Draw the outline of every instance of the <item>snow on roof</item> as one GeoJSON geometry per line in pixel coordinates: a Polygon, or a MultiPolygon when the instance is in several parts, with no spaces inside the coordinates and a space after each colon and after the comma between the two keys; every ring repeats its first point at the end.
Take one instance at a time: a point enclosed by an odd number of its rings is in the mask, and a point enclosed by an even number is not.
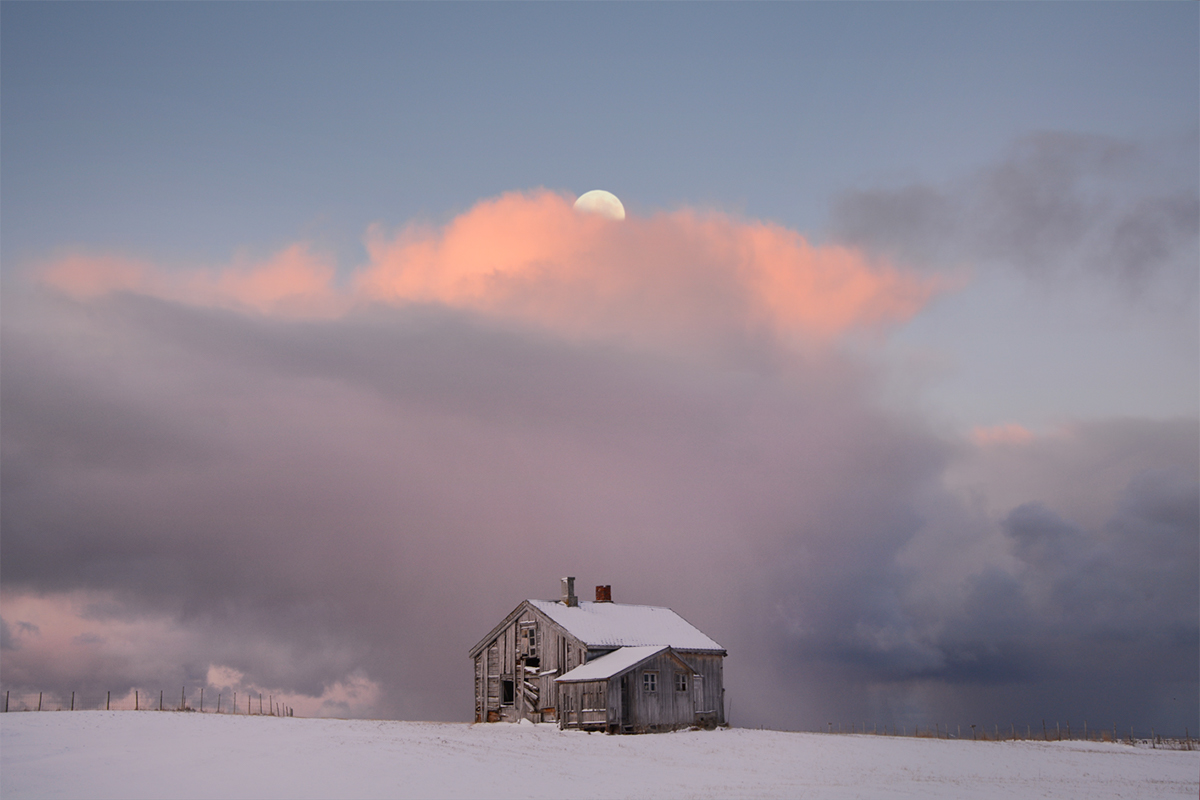
{"type": "Polygon", "coordinates": [[[527,601],[589,647],[616,647],[669,646],[679,650],[724,650],[721,646],[670,609],[661,607],[580,601],[577,607],[569,607],[558,601],[531,600],[527,601]]]}
{"type": "Polygon", "coordinates": [[[555,679],[555,682],[574,682],[606,680],[669,648],[664,646],[643,646],[623,647],[577,667],[555,679]]]}

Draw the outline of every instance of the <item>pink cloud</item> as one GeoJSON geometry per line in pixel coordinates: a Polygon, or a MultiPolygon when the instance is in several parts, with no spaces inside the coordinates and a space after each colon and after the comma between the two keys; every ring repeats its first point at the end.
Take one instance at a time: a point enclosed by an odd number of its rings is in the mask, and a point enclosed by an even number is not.
{"type": "Polygon", "coordinates": [[[364,296],[389,302],[435,302],[500,314],[562,330],[580,332],[601,328],[690,335],[709,328],[767,329],[827,338],[854,328],[877,328],[905,321],[918,312],[944,286],[935,279],[916,276],[843,247],[810,245],[800,234],[775,224],[739,220],[721,213],[684,210],[615,222],[575,212],[568,198],[541,189],[483,201],[442,228],[412,225],[391,236],[374,227],[367,239],[369,262],[354,284],[364,296]]]}
{"type": "Polygon", "coordinates": [[[1022,445],[1033,441],[1035,437],[1034,433],[1018,423],[1009,423],[989,427],[981,426],[975,427],[970,434],[971,441],[978,446],[983,447],[998,445],[1022,445]]]}
{"type": "Polygon", "coordinates": [[[71,253],[44,265],[37,273],[42,282],[56,289],[79,299],[90,299],[109,293],[123,291],[134,291],[144,293],[157,293],[162,290],[155,286],[156,271],[151,264],[121,257],[108,255],[93,256],[82,253],[71,253]]]}
{"type": "Polygon", "coordinates": [[[174,271],[159,268],[145,262],[111,255],[94,256],[72,253],[44,265],[38,273],[43,282],[71,296],[81,299],[90,299],[113,292],[134,292],[190,304],[231,308],[281,316],[317,317],[334,316],[345,310],[349,301],[332,286],[336,270],[331,260],[316,253],[307,244],[297,243],[287,247],[264,260],[255,262],[242,258],[227,266],[209,269],[174,271]]]}
{"type": "Polygon", "coordinates": [[[921,310],[933,295],[950,287],[941,279],[916,275],[843,246],[813,246],[801,235],[780,225],[685,209],[616,221],[574,211],[570,198],[545,190],[484,199],[443,226],[413,223],[392,234],[374,225],[366,235],[367,259],[345,290],[335,286],[335,265],[306,244],[293,244],[265,260],[194,271],[171,271],[129,259],[72,254],[46,265],[40,273],[45,282],[76,297],[88,298],[115,291],[139,292],[191,304],[233,308],[265,314],[299,317],[339,316],[361,302],[394,304],[427,303],[466,309],[571,335],[617,335],[685,342],[730,334],[764,332],[790,337],[826,339],[851,330],[876,330],[906,321],[921,310]]]}
{"type": "Polygon", "coordinates": [[[345,301],[333,287],[335,269],[332,261],[316,254],[305,244],[293,244],[262,262],[222,269],[211,279],[200,277],[195,280],[195,289],[200,297],[208,292],[216,303],[240,304],[260,312],[304,316],[326,316],[344,310],[345,301]]]}

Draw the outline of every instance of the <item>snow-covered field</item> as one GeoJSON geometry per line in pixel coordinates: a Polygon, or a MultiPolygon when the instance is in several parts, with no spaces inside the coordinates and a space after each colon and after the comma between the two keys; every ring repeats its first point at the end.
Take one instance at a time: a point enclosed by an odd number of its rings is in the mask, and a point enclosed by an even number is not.
{"type": "Polygon", "coordinates": [[[0,714],[0,793],[5,799],[69,797],[228,798],[641,797],[997,798],[1032,797],[1077,798],[1196,798],[1200,789],[1200,752],[1169,751],[1087,742],[980,742],[855,735],[830,735],[737,729],[637,736],[612,736],[560,731],[552,725],[466,724],[252,717],[192,713],[87,711],[0,714]]]}

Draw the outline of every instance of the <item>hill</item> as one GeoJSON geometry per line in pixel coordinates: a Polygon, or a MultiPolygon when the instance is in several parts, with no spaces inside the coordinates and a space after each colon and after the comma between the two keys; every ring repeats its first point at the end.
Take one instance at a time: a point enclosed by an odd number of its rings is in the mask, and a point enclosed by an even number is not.
{"type": "Polygon", "coordinates": [[[981,798],[1044,797],[1067,798],[1196,797],[1200,787],[1200,753],[1085,742],[981,742],[732,729],[638,736],[609,736],[559,730],[551,725],[468,724],[257,717],[190,713],[88,711],[0,714],[0,794],[7,800],[36,797],[217,798],[319,797],[456,798],[662,797],[981,798]]]}

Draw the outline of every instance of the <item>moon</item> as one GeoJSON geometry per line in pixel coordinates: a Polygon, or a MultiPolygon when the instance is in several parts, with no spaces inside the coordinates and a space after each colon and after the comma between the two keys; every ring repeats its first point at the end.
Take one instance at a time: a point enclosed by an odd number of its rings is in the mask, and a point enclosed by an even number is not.
{"type": "Polygon", "coordinates": [[[625,220],[625,210],[620,200],[613,194],[604,190],[593,190],[587,192],[578,198],[574,204],[574,209],[581,212],[598,214],[611,220],[625,220]]]}

